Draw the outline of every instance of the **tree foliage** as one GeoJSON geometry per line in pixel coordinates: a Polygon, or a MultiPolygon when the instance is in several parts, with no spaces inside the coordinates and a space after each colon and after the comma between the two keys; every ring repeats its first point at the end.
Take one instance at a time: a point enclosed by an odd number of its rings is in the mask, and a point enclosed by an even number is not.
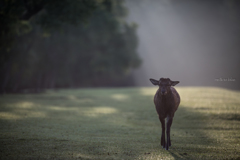
{"type": "Polygon", "coordinates": [[[136,34],[136,25],[127,23],[124,19],[127,14],[127,10],[123,5],[123,1],[115,0],[104,0],[100,1],[88,0],[51,0],[47,1],[43,0],[26,0],[24,1],[5,1],[5,7],[1,15],[8,22],[3,27],[3,32],[1,32],[1,41],[6,40],[5,34],[11,38],[4,44],[0,46],[2,51],[1,58],[3,64],[0,69],[3,78],[0,80],[2,85],[0,90],[5,91],[17,92],[27,88],[34,88],[36,91],[47,88],[66,87],[97,86],[110,86],[129,85],[133,83],[129,79],[131,69],[139,66],[141,62],[136,52],[138,41],[136,34]],[[16,7],[13,13],[8,14],[7,10],[11,5],[16,7]],[[11,46],[9,42],[14,42],[11,46]]]}
{"type": "MultiPolygon", "coordinates": [[[[100,1],[94,0],[0,0],[0,20],[1,24],[0,29],[0,51],[5,53],[5,56],[7,56],[7,52],[11,49],[12,44],[14,41],[16,36],[20,36],[32,30],[32,26],[31,22],[40,25],[40,27],[46,31],[49,31],[55,29],[65,23],[77,24],[81,22],[86,21],[92,13],[97,7],[100,3],[100,1]]],[[[2,59],[7,57],[1,57],[2,59]]]]}

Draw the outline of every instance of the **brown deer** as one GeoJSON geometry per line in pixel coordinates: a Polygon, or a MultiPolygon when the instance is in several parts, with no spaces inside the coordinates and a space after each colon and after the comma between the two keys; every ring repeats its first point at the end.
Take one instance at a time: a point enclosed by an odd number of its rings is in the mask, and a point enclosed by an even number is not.
{"type": "Polygon", "coordinates": [[[168,78],[160,78],[160,80],[150,79],[153,85],[158,85],[159,87],[154,97],[154,103],[162,126],[162,130],[161,143],[162,147],[168,150],[171,145],[170,134],[170,130],[172,123],[174,115],[180,103],[180,97],[177,91],[171,86],[174,86],[180,82],[178,81],[172,81],[168,78]],[[167,118],[167,131],[166,129],[167,137],[167,142],[166,144],[165,137],[165,118],[167,118]]]}

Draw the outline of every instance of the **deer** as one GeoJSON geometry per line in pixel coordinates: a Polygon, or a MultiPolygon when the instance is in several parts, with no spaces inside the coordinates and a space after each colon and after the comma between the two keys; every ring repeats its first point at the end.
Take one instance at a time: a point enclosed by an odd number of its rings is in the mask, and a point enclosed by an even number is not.
{"type": "Polygon", "coordinates": [[[169,150],[169,148],[171,145],[170,135],[170,131],[173,120],[174,115],[180,103],[180,97],[178,93],[174,87],[171,87],[179,83],[179,81],[173,81],[168,78],[160,78],[160,80],[157,80],[150,78],[151,83],[154,85],[158,85],[159,87],[154,97],[154,102],[155,106],[159,119],[161,123],[162,130],[161,141],[161,146],[167,150],[169,150]],[[165,140],[165,119],[167,119],[167,124],[166,122],[167,127],[166,131],[167,137],[167,143],[165,140]]]}

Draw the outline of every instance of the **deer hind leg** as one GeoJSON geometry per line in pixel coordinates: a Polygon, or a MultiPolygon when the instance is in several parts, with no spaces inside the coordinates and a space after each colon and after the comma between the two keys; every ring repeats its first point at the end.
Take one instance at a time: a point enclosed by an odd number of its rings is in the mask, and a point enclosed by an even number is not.
{"type": "Polygon", "coordinates": [[[161,141],[161,145],[164,149],[166,147],[165,134],[165,119],[164,118],[160,118],[159,116],[159,119],[161,123],[162,129],[161,141]]]}
{"type": "Polygon", "coordinates": [[[171,145],[170,134],[170,129],[172,124],[173,118],[171,117],[167,117],[167,139],[166,150],[168,150],[171,145]]]}

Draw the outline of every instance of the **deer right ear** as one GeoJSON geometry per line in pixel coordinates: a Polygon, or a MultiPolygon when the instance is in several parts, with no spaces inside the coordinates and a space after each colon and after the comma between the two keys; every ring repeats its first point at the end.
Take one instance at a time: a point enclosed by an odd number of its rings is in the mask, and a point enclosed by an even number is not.
{"type": "Polygon", "coordinates": [[[159,85],[159,81],[154,79],[150,79],[151,83],[154,85],[159,85]]]}

